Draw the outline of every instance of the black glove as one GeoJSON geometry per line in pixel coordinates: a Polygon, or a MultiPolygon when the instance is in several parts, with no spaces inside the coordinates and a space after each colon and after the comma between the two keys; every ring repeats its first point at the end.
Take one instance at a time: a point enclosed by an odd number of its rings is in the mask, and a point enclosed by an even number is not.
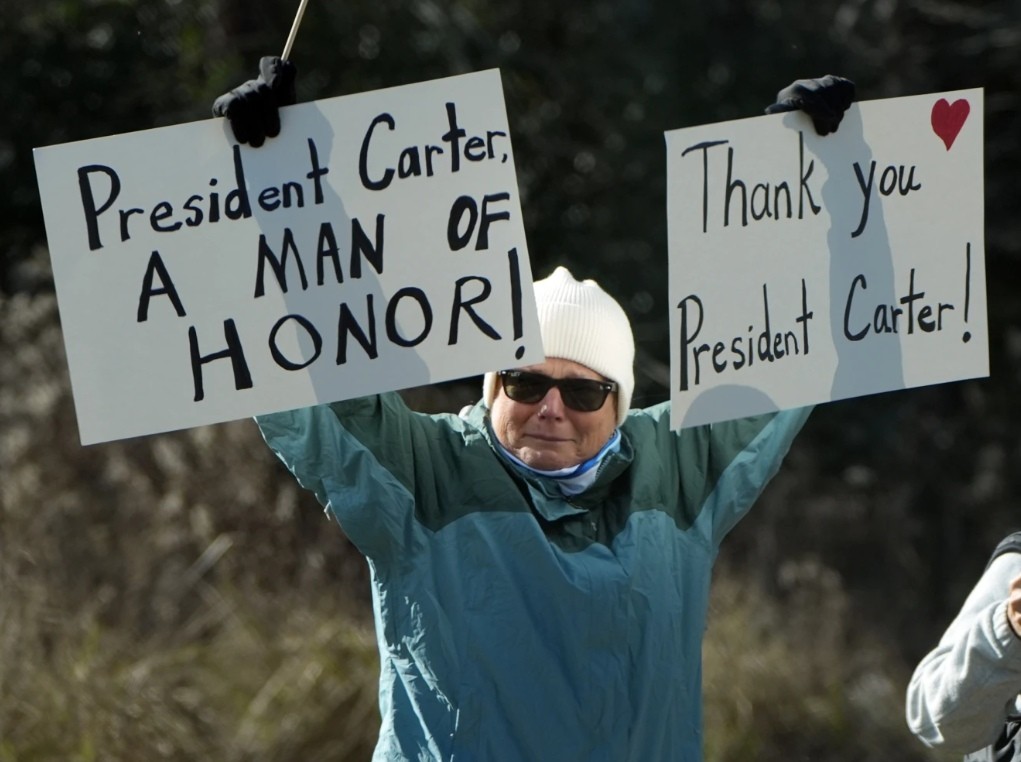
{"type": "Polygon", "coordinates": [[[855,100],[855,84],[847,79],[832,75],[827,75],[818,79],[805,79],[797,80],[777,94],[776,102],[766,108],[765,113],[771,114],[801,109],[811,118],[818,134],[823,135],[836,132],[845,112],[855,100]]]}
{"type": "Polygon", "coordinates": [[[254,147],[261,146],[266,137],[276,137],[280,131],[279,107],[294,104],[296,100],[295,81],[297,70],[294,64],[277,56],[261,57],[259,64],[259,78],[248,81],[216,99],[212,108],[214,116],[225,116],[229,121],[235,137],[240,143],[249,143],[254,147]]]}

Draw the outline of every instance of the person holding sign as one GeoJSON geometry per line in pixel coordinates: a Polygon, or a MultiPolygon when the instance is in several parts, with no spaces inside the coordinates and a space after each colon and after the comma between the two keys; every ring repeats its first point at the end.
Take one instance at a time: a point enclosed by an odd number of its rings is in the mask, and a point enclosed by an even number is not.
{"type": "Polygon", "coordinates": [[[993,552],[983,573],[936,647],[920,661],[908,685],[906,699],[906,717],[909,728],[926,745],[964,754],[966,762],[1007,762],[1021,759],[1021,592],[1021,532],[1014,532],[1000,542],[993,552]]]}
{"type": "MultiPolygon", "coordinates": [[[[713,563],[724,535],[744,516],[774,474],[809,414],[807,407],[675,432],[670,426],[669,402],[632,411],[634,341],[628,315],[600,285],[561,268],[533,284],[545,361],[484,375],[482,400],[459,415],[413,413],[395,392],[256,417],[264,438],[305,488],[310,489],[369,562],[381,666],[379,699],[382,722],[375,760],[700,760],[702,756],[701,653],[713,563]]],[[[237,138],[273,132],[279,67],[265,64],[260,78],[218,99],[216,113],[229,117],[237,138]],[[261,105],[234,106],[258,92],[261,105]],[[244,123],[251,117],[269,129],[244,123]]],[[[771,111],[804,109],[822,133],[834,131],[854,96],[853,84],[838,77],[799,81],[782,91],[771,111]]]]}

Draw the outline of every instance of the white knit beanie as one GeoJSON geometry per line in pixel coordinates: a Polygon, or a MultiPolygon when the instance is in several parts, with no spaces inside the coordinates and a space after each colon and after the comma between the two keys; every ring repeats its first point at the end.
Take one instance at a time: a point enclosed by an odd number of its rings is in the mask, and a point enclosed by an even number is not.
{"type": "MultiPolygon", "coordinates": [[[[544,351],[547,358],[559,358],[577,362],[618,383],[617,400],[617,424],[622,423],[629,409],[634,386],[633,364],[634,358],[634,343],[630,322],[620,305],[593,280],[577,281],[567,268],[560,266],[547,278],[534,282],[535,297],[544,351]]],[[[483,399],[487,407],[491,407],[497,391],[496,374],[491,372],[485,375],[483,385],[483,399]]]]}

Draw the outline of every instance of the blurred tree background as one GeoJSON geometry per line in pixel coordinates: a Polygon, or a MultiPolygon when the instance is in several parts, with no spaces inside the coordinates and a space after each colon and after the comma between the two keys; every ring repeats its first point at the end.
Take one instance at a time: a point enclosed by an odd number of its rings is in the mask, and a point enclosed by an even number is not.
{"type": "MultiPolygon", "coordinates": [[[[667,339],[664,130],[760,114],[779,88],[796,78],[835,72],[856,80],[862,100],[984,86],[990,378],[824,405],[817,410],[760,504],[725,544],[717,570],[705,657],[707,762],[739,760],[936,761],[903,727],[903,692],[914,663],[939,639],[1002,534],[1019,527],[1021,401],[1014,392],[1021,367],[1021,303],[1014,298],[1021,271],[1021,223],[1014,187],[1021,165],[1021,1],[889,0],[595,0],[576,4],[517,0],[312,0],[294,49],[300,101],[346,94],[494,67],[502,71],[533,268],[540,278],[561,262],[605,284],[626,305],[639,341],[637,404],[666,399],[667,339]]],[[[254,75],[259,56],[280,53],[298,4],[259,0],[5,0],[0,26],[0,418],[0,760],[366,760],[374,743],[376,657],[364,562],[264,447],[253,423],[240,422],[82,449],[78,437],[32,161],[32,148],[206,118],[214,97],[254,75]]],[[[406,392],[420,410],[454,409],[478,397],[478,379],[406,392]]]]}

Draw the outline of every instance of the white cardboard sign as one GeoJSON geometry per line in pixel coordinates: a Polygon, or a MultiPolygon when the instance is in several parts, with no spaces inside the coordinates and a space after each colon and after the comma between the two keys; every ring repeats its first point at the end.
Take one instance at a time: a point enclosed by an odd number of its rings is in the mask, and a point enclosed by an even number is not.
{"type": "Polygon", "coordinates": [[[189,427],[473,375],[497,368],[540,362],[543,358],[507,119],[499,71],[484,72],[282,108],[282,134],[258,149],[236,145],[225,120],[211,120],[37,149],[35,159],[82,444],[86,444],[189,427]]]}
{"type": "Polygon", "coordinates": [[[672,424],[678,428],[816,403],[988,375],[984,248],[982,89],[862,102],[850,107],[836,134],[819,137],[805,113],[793,112],[667,132],[671,324],[672,424]]]}

